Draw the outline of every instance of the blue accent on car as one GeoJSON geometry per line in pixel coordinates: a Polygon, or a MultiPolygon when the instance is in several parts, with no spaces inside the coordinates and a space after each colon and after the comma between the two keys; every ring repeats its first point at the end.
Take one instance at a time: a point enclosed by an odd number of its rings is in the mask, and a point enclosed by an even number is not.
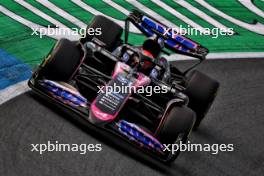
{"type": "MultiPolygon", "coordinates": [[[[196,47],[195,43],[184,37],[180,35],[175,36],[175,38],[172,34],[172,31],[170,31],[167,33],[167,37],[170,37],[169,41],[166,42],[166,39],[165,41],[169,46],[174,47],[177,43],[182,45],[182,47],[178,49],[181,51],[186,51],[189,49],[195,49],[196,47]]],[[[165,27],[151,19],[145,16],[143,16],[142,21],[141,27],[144,28],[142,29],[148,33],[148,35],[151,35],[151,29],[153,29],[157,31],[162,34],[166,33],[165,32],[165,27]]]]}
{"type": "Polygon", "coordinates": [[[162,152],[162,151],[164,147],[159,141],[145,131],[135,124],[133,123],[128,122],[124,120],[120,120],[116,125],[120,132],[122,134],[128,138],[130,140],[135,142],[141,146],[144,147],[149,148],[158,152],[162,152]]]}
{"type": "Polygon", "coordinates": [[[17,83],[23,81],[27,79],[31,76],[31,68],[26,64],[21,61],[5,51],[1,49],[0,50],[0,90],[17,83]]]}
{"type": "Polygon", "coordinates": [[[44,80],[39,83],[52,94],[52,95],[57,96],[61,98],[61,102],[62,101],[66,103],[69,102],[71,105],[78,106],[86,107],[87,103],[88,103],[86,99],[86,98],[83,97],[77,94],[72,93],[69,91],[68,91],[61,86],[57,86],[56,84],[51,81],[47,80],[44,80]]]}

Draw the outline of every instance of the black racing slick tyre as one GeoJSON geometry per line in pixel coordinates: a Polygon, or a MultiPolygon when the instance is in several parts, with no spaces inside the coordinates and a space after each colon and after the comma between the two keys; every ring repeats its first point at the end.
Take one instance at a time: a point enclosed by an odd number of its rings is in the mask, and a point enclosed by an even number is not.
{"type": "Polygon", "coordinates": [[[99,15],[97,16],[95,16],[95,17],[92,21],[87,27],[87,31],[86,36],[83,36],[80,41],[84,44],[86,42],[90,41],[95,37],[104,43],[107,50],[112,51],[119,45],[121,41],[121,37],[123,30],[120,26],[111,20],[103,16],[99,15]],[[93,35],[89,35],[88,31],[98,31],[93,33],[95,34],[93,35]]]}
{"type": "MultiPolygon", "coordinates": [[[[188,136],[192,130],[194,124],[196,119],[196,115],[195,114],[191,109],[186,106],[174,106],[170,108],[162,119],[156,132],[156,137],[164,144],[177,144],[181,142],[183,144],[187,142],[188,136]]],[[[180,152],[179,150],[178,150],[168,154],[168,157],[166,162],[170,163],[174,161],[176,159],[180,152]]]]}
{"type": "Polygon", "coordinates": [[[186,84],[185,83],[186,88],[185,93],[189,98],[189,102],[188,106],[196,113],[196,121],[193,129],[197,129],[204,118],[206,114],[210,108],[217,94],[219,86],[219,83],[206,75],[196,70],[187,75],[186,84]]]}
{"type": "Polygon", "coordinates": [[[78,48],[77,44],[73,42],[66,39],[60,39],[56,44],[48,56],[44,61],[41,66],[40,75],[44,77],[46,79],[57,81],[62,81],[67,82],[73,75],[77,69],[83,57],[83,51],[79,48],[78,48]]]}

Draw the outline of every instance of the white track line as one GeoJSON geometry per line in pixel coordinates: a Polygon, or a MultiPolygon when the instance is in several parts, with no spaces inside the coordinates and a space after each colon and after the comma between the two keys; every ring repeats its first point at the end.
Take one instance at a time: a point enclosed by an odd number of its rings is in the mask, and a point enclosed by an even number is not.
{"type": "Polygon", "coordinates": [[[201,26],[190,19],[177,11],[160,0],[151,0],[151,1],[159,6],[170,13],[171,14],[180,20],[181,20],[186,23],[195,28],[203,33],[208,33],[208,31],[206,30],[201,26]]]}
{"type": "Polygon", "coordinates": [[[251,11],[256,14],[262,17],[263,19],[264,17],[264,12],[257,7],[252,3],[252,0],[238,0],[239,2],[251,11]]]}
{"type": "Polygon", "coordinates": [[[54,12],[58,15],[64,18],[74,24],[81,28],[84,28],[88,25],[84,23],[75,17],[58,7],[54,4],[46,0],[42,1],[44,0],[36,0],[36,1],[44,6],[54,12]]]}
{"type": "Polygon", "coordinates": [[[176,3],[180,5],[186,9],[190,11],[194,14],[203,19],[214,26],[218,28],[228,30],[228,27],[227,27],[211,17],[211,16],[208,15],[202,11],[188,3],[187,1],[183,0],[172,0],[176,3]]]}
{"type": "Polygon", "coordinates": [[[23,81],[8,87],[0,91],[0,105],[9,100],[25,92],[30,90],[30,89],[27,84],[27,81],[23,81]]]}
{"type": "MultiPolygon", "coordinates": [[[[44,13],[30,4],[26,2],[23,0],[13,0],[16,2],[32,12],[37,15],[48,21],[54,25],[56,25],[58,27],[57,30],[57,31],[61,31],[59,30],[58,30],[59,28],[63,28],[62,29],[71,31],[70,34],[68,32],[66,35],[68,39],[73,40],[77,40],[81,37],[78,35],[70,35],[73,34],[73,31],[65,25],[57,20],[44,13]]],[[[57,35],[65,35],[64,32],[60,33],[60,32],[57,32],[61,34],[54,34],[57,35]]],[[[51,28],[50,30],[52,30],[51,28]]]]}
{"type": "MultiPolygon", "coordinates": [[[[209,53],[206,58],[206,60],[220,60],[237,59],[263,59],[264,57],[264,52],[225,52],[223,53],[209,53]]],[[[194,58],[189,56],[185,56],[178,54],[174,54],[169,56],[165,56],[169,61],[173,61],[190,60],[198,60],[194,58]]]]}
{"type": "Polygon", "coordinates": [[[212,12],[233,23],[246,29],[259,34],[264,35],[264,25],[258,22],[256,24],[252,24],[246,23],[237,19],[234,18],[226,14],[212,6],[210,4],[203,0],[194,0],[198,3],[212,12]]]}
{"type": "Polygon", "coordinates": [[[42,26],[32,22],[16,14],[11,11],[0,5],[0,12],[1,12],[7,16],[20,23],[28,27],[33,31],[34,30],[38,31],[41,35],[45,35],[49,37],[54,39],[67,38],[70,40],[77,40],[80,38],[77,36],[70,36],[66,34],[56,34],[48,33],[46,34],[41,32],[42,30],[40,29],[44,29],[48,30],[48,28],[42,26]],[[53,35],[50,35],[51,34],[53,35]]]}
{"type": "MultiPolygon", "coordinates": [[[[79,0],[70,0],[74,3],[80,7],[88,12],[93,14],[96,15],[100,15],[105,16],[112,20],[116,23],[120,25],[120,26],[124,28],[125,24],[125,22],[120,20],[118,20],[109,16],[108,16],[97,10],[88,5],[83,2],[79,0]]],[[[130,32],[137,33],[141,33],[136,27],[132,25],[130,28],[130,32]]]]}
{"type": "MultiPolygon", "coordinates": [[[[32,29],[33,28],[34,28],[38,29],[44,27],[40,25],[39,25],[28,20],[22,17],[17,15],[4,7],[1,4],[0,7],[0,12],[1,12],[7,16],[20,23],[32,29]]],[[[55,37],[51,37],[55,39],[57,38],[55,37]]]]}
{"type": "Polygon", "coordinates": [[[118,4],[111,0],[103,0],[103,2],[107,3],[109,5],[118,10],[127,16],[128,16],[130,12],[126,9],[118,4]]]}
{"type": "Polygon", "coordinates": [[[23,0],[13,0],[22,6],[29,10],[38,16],[39,16],[48,21],[54,25],[57,25],[58,27],[67,28],[69,28],[57,20],[44,13],[30,4],[26,2],[23,0]]]}

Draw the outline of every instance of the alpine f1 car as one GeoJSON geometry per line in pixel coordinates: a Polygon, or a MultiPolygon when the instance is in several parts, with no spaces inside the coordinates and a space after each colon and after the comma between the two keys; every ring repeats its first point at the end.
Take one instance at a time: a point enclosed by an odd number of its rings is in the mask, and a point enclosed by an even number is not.
{"type": "Polygon", "coordinates": [[[101,28],[101,35],[97,36],[88,35],[78,41],[70,41],[66,39],[60,39],[33,74],[28,84],[35,92],[63,109],[84,119],[87,124],[95,126],[102,130],[116,135],[121,141],[126,142],[148,154],[164,162],[171,162],[175,160],[180,151],[174,153],[164,150],[164,144],[170,144],[185,143],[192,129],[197,129],[213,102],[217,93],[219,83],[206,75],[194,69],[197,64],[184,71],[182,71],[167,61],[164,55],[172,53],[180,53],[198,58],[200,64],[208,53],[206,48],[186,37],[179,35],[173,35],[166,25],[139,11],[132,11],[126,20],[124,30],[118,24],[103,16],[96,16],[88,26],[87,30],[91,28],[101,28]],[[147,37],[142,46],[133,46],[128,43],[129,35],[129,27],[131,23],[135,26],[147,37]],[[150,96],[144,91],[138,91],[148,87],[154,88],[162,92],[154,93],[150,96]],[[113,91],[116,86],[129,88],[133,91],[113,91]],[[124,40],[120,39],[124,32],[124,40]]]}

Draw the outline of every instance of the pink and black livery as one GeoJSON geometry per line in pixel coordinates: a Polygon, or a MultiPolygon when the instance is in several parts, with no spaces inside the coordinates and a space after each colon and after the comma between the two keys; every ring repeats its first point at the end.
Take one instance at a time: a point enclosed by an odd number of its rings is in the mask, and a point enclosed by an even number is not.
{"type": "Polygon", "coordinates": [[[98,36],[88,35],[78,41],[70,41],[66,39],[60,39],[33,74],[28,83],[34,92],[69,114],[70,117],[91,129],[98,129],[102,135],[109,134],[121,142],[127,143],[132,147],[138,148],[140,155],[150,156],[164,162],[171,162],[176,159],[180,151],[173,153],[164,150],[163,144],[185,143],[192,129],[197,129],[210,107],[216,95],[219,85],[217,81],[192,68],[182,71],[172,64],[161,65],[161,57],[149,52],[155,50],[154,43],[159,40],[164,40],[165,48],[175,53],[180,53],[197,57],[201,62],[209,51],[197,43],[183,36],[178,35],[174,36],[169,32],[164,33],[166,26],[143,13],[135,10],[126,18],[124,41],[122,39],[123,28],[111,20],[103,16],[96,16],[86,28],[102,28],[102,35],[98,36]],[[149,51],[143,46],[134,46],[128,43],[128,34],[130,21],[147,37],[156,37],[148,47],[149,51]],[[108,92],[107,88],[115,86],[123,86],[139,88],[148,86],[166,89],[166,93],[154,94],[148,96],[143,92],[108,92]],[[153,69],[157,70],[154,78],[152,73],[153,69]],[[100,93],[98,87],[104,87],[100,93]],[[119,54],[114,54],[117,49],[119,54]],[[163,79],[165,74],[167,79],[163,79]]]}

